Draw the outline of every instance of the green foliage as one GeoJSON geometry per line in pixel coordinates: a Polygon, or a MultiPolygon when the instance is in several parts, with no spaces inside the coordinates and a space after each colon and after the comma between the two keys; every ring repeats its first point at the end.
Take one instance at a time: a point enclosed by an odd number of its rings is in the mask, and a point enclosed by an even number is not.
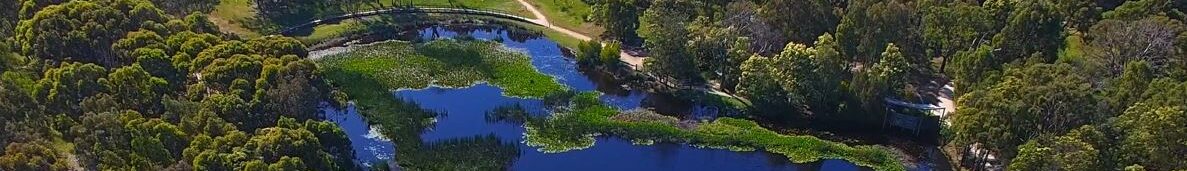
{"type": "Polygon", "coordinates": [[[783,135],[759,126],[756,122],[742,119],[728,118],[720,118],[712,122],[695,124],[691,123],[680,123],[674,118],[639,111],[620,113],[613,108],[597,101],[599,93],[582,93],[572,98],[568,110],[554,114],[550,117],[531,121],[524,126],[529,130],[524,136],[527,144],[546,152],[560,152],[586,148],[594,144],[594,136],[606,133],[634,140],[654,141],[687,142],[707,147],[727,148],[741,150],[758,148],[786,156],[792,161],[798,163],[813,162],[822,159],[844,159],[861,166],[870,167],[876,170],[904,170],[897,157],[884,147],[876,146],[849,146],[839,143],[831,142],[808,136],[783,135]]]}
{"type": "Polygon", "coordinates": [[[120,58],[111,50],[112,44],[128,33],[146,26],[160,25],[166,21],[166,16],[146,1],[138,0],[114,0],[112,1],[71,1],[60,5],[50,6],[40,10],[29,18],[22,21],[16,28],[15,40],[20,43],[23,54],[44,59],[98,63],[109,67],[130,64],[136,58],[120,58]]]}
{"type": "Polygon", "coordinates": [[[604,43],[599,54],[598,58],[600,62],[606,64],[610,66],[617,66],[621,62],[619,59],[619,54],[621,50],[621,46],[622,46],[620,42],[607,42],[609,43],[604,43]]]}
{"type": "Polygon", "coordinates": [[[592,14],[590,17],[592,21],[603,26],[606,30],[602,35],[613,38],[618,41],[623,42],[636,42],[640,38],[636,32],[639,25],[639,17],[643,11],[635,4],[640,4],[635,0],[607,0],[593,5],[592,14]]]}
{"type": "Polygon", "coordinates": [[[766,23],[778,30],[783,35],[790,36],[791,42],[805,44],[816,41],[817,36],[831,32],[837,28],[838,23],[844,20],[833,11],[834,8],[829,0],[772,0],[770,1],[763,1],[757,15],[766,23]]]}
{"type": "Polygon", "coordinates": [[[695,67],[695,60],[691,58],[685,47],[688,41],[689,30],[686,29],[687,23],[690,19],[692,14],[689,10],[691,5],[686,2],[677,0],[660,0],[653,3],[643,14],[640,18],[640,26],[637,31],[640,36],[645,39],[644,46],[648,48],[651,57],[646,59],[644,68],[650,72],[664,77],[668,77],[673,80],[663,80],[671,83],[683,84],[688,83],[698,83],[702,80],[695,67]]]}
{"type": "Polygon", "coordinates": [[[1122,163],[1133,163],[1148,167],[1154,170],[1171,170],[1187,168],[1176,155],[1187,151],[1187,145],[1180,143],[1187,140],[1187,126],[1183,126],[1187,121],[1187,109],[1184,105],[1187,100],[1187,89],[1187,83],[1177,83],[1160,79],[1151,84],[1146,94],[1146,99],[1132,106],[1117,118],[1117,126],[1124,135],[1121,142],[1122,163]]]}
{"type": "Polygon", "coordinates": [[[996,60],[1000,63],[1009,62],[1015,59],[1024,59],[1034,54],[1041,54],[1043,61],[1054,61],[1056,53],[1045,50],[1058,49],[1062,45],[1064,34],[1060,33],[1064,30],[1062,16],[1056,11],[1054,11],[1051,3],[1046,1],[1023,1],[1013,5],[1014,9],[1006,21],[1005,26],[999,33],[992,38],[993,46],[1001,50],[995,50],[994,55],[999,56],[1003,60],[996,60]]]}
{"type": "Polygon", "coordinates": [[[340,72],[360,74],[381,81],[383,86],[389,89],[414,88],[422,88],[432,85],[448,87],[459,87],[472,85],[482,81],[487,81],[504,89],[504,93],[511,96],[541,98],[549,94],[563,91],[567,89],[550,76],[540,73],[531,65],[528,57],[520,53],[500,48],[498,44],[487,42],[475,42],[452,40],[441,40],[415,45],[398,42],[388,42],[356,49],[350,52],[326,57],[319,62],[329,72],[340,72]]]}
{"type": "Polygon", "coordinates": [[[980,89],[994,83],[989,79],[1000,71],[995,71],[1001,68],[1001,63],[996,62],[1000,60],[993,52],[994,46],[983,45],[968,51],[960,51],[954,56],[953,63],[953,69],[948,71],[948,75],[953,78],[953,84],[961,88],[955,93],[958,95],[963,94],[969,90],[975,90],[980,89]]]}
{"type": "Polygon", "coordinates": [[[1026,170],[1056,170],[1055,161],[1048,157],[1055,155],[1052,149],[1048,148],[1039,147],[1038,143],[1032,141],[1018,147],[1019,155],[1014,158],[1010,163],[1009,168],[1011,169],[1026,170]]]}
{"type": "Polygon", "coordinates": [[[1032,64],[1027,66],[1008,67],[999,82],[983,89],[973,90],[961,96],[957,102],[961,107],[954,113],[952,122],[956,133],[955,141],[959,144],[978,142],[985,143],[989,149],[1000,150],[1007,156],[1012,156],[1014,148],[1029,138],[1045,134],[1060,134],[1099,118],[1094,107],[1085,105],[1096,101],[1090,85],[1084,77],[1075,72],[1069,64],[1032,64]]]}
{"type": "Polygon", "coordinates": [[[879,60],[879,53],[886,51],[884,44],[893,43],[899,46],[904,56],[913,63],[921,63],[926,60],[922,43],[921,29],[919,27],[919,21],[913,8],[902,2],[894,1],[853,0],[849,2],[845,15],[841,20],[836,30],[836,38],[839,45],[839,51],[851,60],[868,64],[879,60]]]}
{"type": "Polygon", "coordinates": [[[48,142],[40,142],[22,143],[15,143],[7,144],[4,153],[0,158],[0,169],[7,170],[68,170],[67,163],[68,159],[55,153],[47,143],[48,142]]]}
{"type": "Polygon", "coordinates": [[[98,82],[104,86],[119,102],[118,103],[124,105],[120,109],[143,111],[147,112],[160,110],[158,105],[160,100],[161,95],[166,93],[169,82],[160,78],[154,77],[137,64],[132,66],[122,67],[114,70],[105,78],[99,80],[98,82]]]}
{"type": "Polygon", "coordinates": [[[225,41],[223,37],[207,33],[217,31],[203,15],[190,15],[183,19],[170,18],[147,1],[127,0],[73,1],[66,2],[30,0],[23,2],[22,19],[13,38],[23,54],[34,58],[28,61],[3,50],[5,59],[0,89],[0,118],[5,124],[0,140],[8,147],[2,170],[133,170],[204,169],[227,170],[265,165],[326,170],[350,169],[354,167],[345,136],[337,126],[330,122],[307,121],[308,126],[279,128],[273,127],[282,115],[300,119],[317,119],[317,105],[324,99],[327,88],[314,64],[300,58],[306,55],[305,46],[292,38],[266,37],[242,41],[225,41]],[[263,130],[288,129],[280,136],[263,130]],[[284,150],[302,152],[298,155],[276,152],[284,150]],[[10,144],[7,137],[23,137],[10,144]],[[248,140],[252,140],[254,149],[247,150],[248,140]]]}
{"type": "Polygon", "coordinates": [[[601,63],[601,53],[603,48],[603,44],[596,40],[591,39],[591,40],[581,42],[577,48],[577,52],[574,54],[579,62],[586,63],[601,63]]]}
{"type": "Polygon", "coordinates": [[[1103,13],[1102,16],[1105,19],[1135,20],[1147,17],[1153,15],[1166,15],[1170,9],[1172,0],[1137,0],[1135,1],[1128,1],[1119,6],[1114,10],[1103,13]]]}
{"type": "Polygon", "coordinates": [[[928,56],[933,57],[944,57],[941,66],[941,71],[946,71],[947,65],[957,54],[957,52],[976,48],[977,44],[993,32],[992,27],[992,15],[983,8],[974,4],[958,3],[936,5],[921,9],[922,17],[923,40],[928,50],[928,56]]]}
{"type": "Polygon", "coordinates": [[[62,113],[77,117],[82,112],[79,104],[84,98],[98,94],[103,92],[103,86],[98,80],[106,76],[107,72],[105,68],[92,64],[70,63],[64,63],[60,67],[46,70],[38,84],[38,89],[34,92],[34,96],[39,99],[37,101],[46,106],[49,113],[62,113]]]}
{"type": "MultiPolygon", "coordinates": [[[[849,77],[843,59],[837,50],[837,45],[831,35],[825,34],[817,38],[816,47],[810,48],[799,44],[791,43],[779,54],[770,58],[758,56],[752,57],[742,65],[741,82],[739,86],[739,94],[753,102],[755,107],[762,113],[787,115],[788,111],[797,112],[805,108],[816,115],[825,116],[837,113],[844,94],[842,87],[843,82],[849,77]]],[[[778,118],[785,119],[792,116],[786,116],[774,115],[778,118]]]]}

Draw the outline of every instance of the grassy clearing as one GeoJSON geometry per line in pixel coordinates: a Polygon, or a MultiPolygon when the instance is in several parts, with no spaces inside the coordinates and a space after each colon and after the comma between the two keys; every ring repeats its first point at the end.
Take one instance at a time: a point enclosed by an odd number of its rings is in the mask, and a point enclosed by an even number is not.
{"type": "Polygon", "coordinates": [[[254,8],[252,8],[252,2],[249,0],[220,0],[219,3],[209,15],[210,21],[216,24],[222,31],[234,34],[248,38],[261,36],[260,34],[247,28],[244,24],[247,23],[256,16],[256,12],[254,8]]]}
{"type": "Polygon", "coordinates": [[[414,89],[423,88],[433,85],[448,87],[463,87],[486,81],[504,89],[504,94],[509,96],[541,98],[547,95],[563,91],[567,89],[550,76],[540,73],[532,66],[528,57],[521,53],[502,48],[499,44],[490,42],[448,40],[437,40],[422,44],[411,44],[403,42],[385,42],[355,49],[350,52],[326,57],[319,62],[323,68],[361,74],[374,78],[381,84],[391,89],[409,88],[414,89]]]}
{"type": "Polygon", "coordinates": [[[604,30],[603,28],[585,20],[592,14],[592,9],[590,5],[581,0],[529,0],[527,1],[546,16],[551,23],[592,37],[596,37],[601,34],[604,30]]]}
{"type": "MultiPolygon", "coordinates": [[[[521,5],[515,0],[457,0],[453,6],[451,6],[448,0],[413,0],[415,5],[425,7],[458,7],[502,12],[528,18],[534,18],[530,11],[529,11],[521,5]]],[[[393,1],[399,2],[402,0],[381,0],[390,3],[393,1]]]]}
{"type": "Polygon", "coordinates": [[[654,118],[645,114],[626,114],[638,116],[622,116],[613,108],[598,102],[598,93],[583,93],[573,98],[568,111],[555,114],[547,118],[535,119],[527,123],[528,130],[525,134],[525,143],[546,152],[562,152],[570,150],[586,148],[594,144],[593,136],[603,133],[611,134],[639,142],[665,141],[670,142],[684,142],[706,147],[746,151],[760,149],[786,156],[793,162],[799,163],[814,162],[823,159],[841,159],[878,170],[905,170],[905,168],[889,150],[880,146],[850,146],[835,142],[826,141],[812,136],[783,135],[763,128],[753,121],[731,118],[721,118],[711,122],[696,124],[673,123],[668,119],[621,119],[625,118],[654,118]]]}
{"type": "Polygon", "coordinates": [[[357,19],[349,19],[333,24],[325,24],[314,27],[312,32],[309,35],[296,38],[306,44],[313,44],[330,39],[346,36],[350,34],[365,31],[367,26],[357,19]]]}
{"type": "MultiPolygon", "coordinates": [[[[253,30],[253,28],[262,28],[259,24],[272,24],[270,23],[252,23],[257,21],[257,13],[253,7],[251,0],[221,0],[214,10],[209,14],[210,20],[220,27],[224,32],[231,33],[246,37],[257,37],[261,35],[261,30],[253,30]]],[[[532,14],[524,7],[514,0],[456,0],[455,4],[451,5],[449,1],[437,0],[413,0],[412,2],[419,7],[442,7],[465,8],[477,9],[502,12],[529,18],[534,18],[532,14]]],[[[391,8],[409,1],[395,0],[381,0],[377,1],[360,1],[361,3],[344,5],[337,7],[324,7],[327,8],[337,8],[337,10],[328,9],[325,11],[344,11],[342,12],[321,14],[324,16],[315,16],[316,18],[304,19],[309,21],[330,16],[343,14],[354,11],[364,11],[391,8]]],[[[346,25],[353,25],[351,22],[346,25]]]]}

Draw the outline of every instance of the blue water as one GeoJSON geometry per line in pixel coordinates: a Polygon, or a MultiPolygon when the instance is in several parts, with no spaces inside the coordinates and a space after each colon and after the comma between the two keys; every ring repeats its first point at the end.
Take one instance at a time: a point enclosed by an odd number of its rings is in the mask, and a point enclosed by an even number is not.
{"type": "MultiPolygon", "coordinates": [[[[595,145],[591,148],[560,153],[543,153],[521,143],[524,129],[521,123],[486,120],[486,113],[497,107],[511,105],[520,105],[531,114],[541,116],[549,113],[541,100],[505,97],[500,88],[485,84],[462,88],[431,88],[416,90],[404,90],[393,92],[393,97],[415,102],[423,108],[440,113],[435,124],[421,134],[421,141],[429,143],[448,139],[470,137],[478,135],[493,135],[506,142],[518,144],[521,153],[511,166],[511,170],[588,170],[592,171],[613,170],[826,170],[834,171],[867,170],[842,160],[824,160],[816,163],[798,164],[791,163],[784,157],[764,152],[738,152],[716,149],[704,149],[682,144],[660,143],[653,145],[632,145],[631,141],[607,136],[598,137],[595,145]]],[[[540,37],[521,41],[514,41],[502,30],[468,32],[468,37],[485,40],[501,40],[507,47],[521,51],[529,55],[537,69],[546,74],[553,76],[560,82],[577,91],[596,91],[600,89],[617,88],[617,84],[600,86],[578,70],[574,61],[565,57],[556,43],[540,37]]],[[[356,159],[360,161],[391,160],[394,152],[391,142],[376,135],[352,106],[342,111],[326,110],[328,117],[339,124],[348,135],[356,152],[356,159]]],[[[641,91],[617,90],[618,93],[608,93],[602,97],[603,101],[624,110],[638,108],[649,96],[641,91]]],[[[422,38],[429,39],[459,36],[459,33],[434,27],[421,31],[422,38]]]]}

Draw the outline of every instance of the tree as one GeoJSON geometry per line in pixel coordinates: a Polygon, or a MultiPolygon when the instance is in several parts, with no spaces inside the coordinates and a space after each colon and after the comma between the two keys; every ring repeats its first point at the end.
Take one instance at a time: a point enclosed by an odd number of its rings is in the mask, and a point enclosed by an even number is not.
{"type": "Polygon", "coordinates": [[[98,80],[108,75],[105,68],[92,64],[70,63],[65,63],[56,68],[47,70],[38,83],[39,88],[34,93],[39,102],[46,106],[47,112],[52,113],[60,113],[67,114],[71,116],[79,116],[81,111],[79,103],[83,98],[104,92],[104,87],[98,80]]]}
{"type": "Polygon", "coordinates": [[[923,39],[928,51],[928,56],[937,56],[942,57],[940,71],[944,72],[948,63],[958,51],[972,50],[983,42],[987,42],[992,33],[991,29],[991,17],[989,13],[981,7],[963,3],[953,3],[950,5],[938,5],[922,9],[922,19],[923,39]]]}
{"type": "Polygon", "coordinates": [[[918,17],[911,7],[898,1],[888,1],[856,0],[850,1],[845,16],[837,27],[836,38],[839,44],[839,51],[853,61],[869,64],[873,62],[879,61],[879,54],[885,51],[886,44],[895,43],[906,58],[913,63],[925,63],[922,43],[918,17]]]}
{"type": "Polygon", "coordinates": [[[770,117],[786,117],[785,114],[795,111],[791,109],[791,103],[790,98],[778,81],[778,77],[773,71],[774,59],[762,56],[754,55],[745,61],[741,66],[741,76],[738,88],[738,94],[751,102],[757,113],[770,117]]]}
{"type": "Polygon", "coordinates": [[[47,142],[36,141],[25,143],[13,143],[7,144],[4,153],[0,158],[0,169],[5,170],[68,170],[66,162],[68,162],[66,158],[59,156],[50,146],[47,142]]]}
{"type": "Polygon", "coordinates": [[[949,70],[947,73],[953,80],[953,84],[959,88],[956,94],[958,95],[968,91],[981,89],[995,83],[988,78],[993,77],[998,73],[1002,63],[997,62],[1001,60],[993,53],[994,47],[986,45],[982,45],[976,48],[966,51],[961,51],[956,54],[953,60],[953,70],[949,70]]]}
{"type": "Polygon", "coordinates": [[[1018,147],[1019,155],[1010,161],[1009,169],[1014,170],[1086,170],[1101,169],[1096,163],[1099,157],[1099,151],[1090,144],[1069,136],[1059,136],[1052,138],[1044,138],[1034,139],[1018,147]]]}
{"type": "Polygon", "coordinates": [[[1171,0],[1137,0],[1133,1],[1126,1],[1115,9],[1102,14],[1103,19],[1131,20],[1136,20],[1154,15],[1165,15],[1171,8],[1171,0]]]}
{"type": "Polygon", "coordinates": [[[0,2],[0,37],[11,37],[13,29],[20,19],[18,17],[19,11],[22,5],[19,1],[14,0],[10,1],[6,1],[0,2]]]}
{"type": "Polygon", "coordinates": [[[1178,82],[1166,79],[1158,79],[1150,84],[1146,94],[1147,98],[1131,107],[1123,114],[1117,118],[1118,129],[1123,133],[1121,147],[1121,163],[1133,163],[1148,167],[1154,170],[1174,170],[1187,168],[1187,164],[1182,163],[1180,154],[1187,152],[1187,144],[1181,143],[1187,140],[1187,105],[1187,87],[1187,83],[1178,82]]]}
{"type": "Polygon", "coordinates": [[[730,92],[735,92],[743,73],[741,67],[743,62],[747,61],[750,56],[754,54],[750,52],[751,47],[750,44],[751,40],[747,37],[740,37],[731,45],[727,57],[727,63],[723,64],[722,75],[720,80],[721,88],[730,92]]]}
{"type": "Polygon", "coordinates": [[[599,54],[599,61],[605,65],[610,66],[618,66],[621,61],[619,60],[621,51],[621,43],[612,41],[604,44],[599,54]]]}
{"type": "Polygon", "coordinates": [[[1100,19],[1101,12],[1096,2],[1092,1],[1070,0],[1057,0],[1054,7],[1064,18],[1063,20],[1067,22],[1065,26],[1080,31],[1085,31],[1100,19]]]}
{"type": "Polygon", "coordinates": [[[111,49],[113,43],[131,31],[138,30],[143,26],[149,26],[163,24],[166,16],[149,3],[141,0],[128,0],[126,1],[98,2],[84,1],[73,1],[60,5],[47,7],[30,18],[23,21],[17,26],[14,38],[20,44],[23,54],[48,59],[62,61],[75,61],[93,63],[98,63],[104,66],[121,66],[131,63],[131,60],[119,60],[111,49]]]}
{"type": "Polygon", "coordinates": [[[141,48],[162,49],[169,49],[164,42],[163,38],[155,32],[148,30],[138,30],[140,31],[130,32],[125,36],[114,43],[111,48],[120,61],[127,61],[124,63],[130,63],[136,60],[140,56],[135,56],[134,52],[141,48]]]}
{"type": "Polygon", "coordinates": [[[640,19],[640,27],[638,32],[645,40],[645,45],[648,49],[652,57],[647,59],[645,66],[648,71],[663,77],[669,77],[678,84],[697,83],[702,81],[695,67],[695,60],[689,57],[684,45],[688,42],[687,37],[689,31],[685,29],[691,14],[689,10],[690,5],[685,2],[677,0],[661,0],[654,2],[652,6],[645,11],[640,19]]]}
{"type": "Polygon", "coordinates": [[[1096,103],[1090,83],[1082,76],[1075,72],[1069,64],[1030,64],[1023,66],[1010,66],[1003,72],[1001,80],[987,87],[971,91],[961,96],[957,102],[960,107],[953,115],[953,128],[957,144],[983,143],[989,149],[1009,158],[1015,155],[1014,147],[1034,137],[1046,134],[1061,134],[1085,124],[1098,117],[1094,107],[1084,105],[1096,103]]]}
{"type": "Polygon", "coordinates": [[[603,26],[606,30],[603,34],[603,36],[611,38],[615,40],[629,44],[637,44],[640,42],[639,37],[636,32],[639,26],[639,16],[642,14],[635,0],[607,0],[593,5],[593,13],[591,17],[593,21],[603,26]]]}
{"type": "Polygon", "coordinates": [[[1005,26],[992,40],[992,46],[1001,50],[994,50],[994,55],[1002,58],[1006,62],[1029,57],[1033,54],[1042,54],[1041,58],[1047,61],[1055,61],[1057,53],[1049,50],[1058,49],[1063,42],[1063,35],[1062,16],[1057,12],[1053,11],[1050,3],[1046,1],[1024,1],[1014,4],[1014,10],[1010,13],[1005,26]]]}
{"type": "Polygon", "coordinates": [[[602,43],[596,40],[592,39],[587,41],[583,41],[578,44],[577,53],[573,55],[575,55],[579,62],[586,63],[600,63],[600,54],[603,47],[602,43]]]}
{"type": "Polygon", "coordinates": [[[787,37],[783,32],[765,21],[759,15],[759,6],[751,1],[736,1],[728,4],[724,13],[726,17],[720,20],[723,26],[736,29],[744,37],[750,38],[748,51],[765,55],[769,55],[777,52],[788,43],[787,37]]]}
{"type": "Polygon", "coordinates": [[[844,95],[842,91],[842,84],[845,79],[849,77],[844,59],[837,50],[838,46],[832,35],[825,34],[818,37],[814,46],[814,53],[811,57],[811,62],[813,67],[809,73],[802,73],[812,77],[804,82],[806,85],[804,91],[807,101],[807,105],[814,114],[821,115],[827,115],[837,113],[844,95]]]}
{"type": "Polygon", "coordinates": [[[781,30],[782,34],[790,36],[790,41],[802,44],[806,44],[816,41],[817,36],[833,31],[837,26],[840,19],[833,11],[831,4],[825,0],[770,0],[763,3],[758,12],[759,17],[769,25],[781,30]]]}
{"type": "Polygon", "coordinates": [[[1018,147],[1019,155],[1013,159],[1012,159],[1008,168],[1012,170],[1055,170],[1058,168],[1055,163],[1050,157],[1054,155],[1052,149],[1040,146],[1036,141],[1031,141],[1018,147]]]}
{"type": "Polygon", "coordinates": [[[1117,77],[1128,63],[1134,61],[1143,61],[1149,64],[1154,71],[1160,75],[1165,75],[1175,60],[1184,60],[1176,52],[1174,45],[1177,37],[1185,31],[1183,23],[1162,17],[1153,17],[1135,21],[1105,20],[1092,27],[1090,34],[1092,39],[1088,42],[1091,47],[1089,55],[1091,61],[1104,71],[1105,77],[1117,77]]]}
{"type": "Polygon", "coordinates": [[[1153,71],[1147,63],[1143,61],[1133,61],[1126,65],[1125,70],[1117,80],[1113,82],[1113,84],[1107,93],[1109,112],[1110,115],[1118,115],[1124,112],[1125,109],[1142,99],[1142,95],[1150,83],[1155,77],[1153,71]]]}
{"type": "Polygon", "coordinates": [[[723,69],[728,62],[727,56],[730,44],[736,36],[731,33],[734,31],[719,26],[708,18],[702,16],[694,20],[687,28],[691,34],[689,39],[685,46],[689,54],[695,59],[696,69],[700,75],[710,80],[718,80],[722,79],[723,69]]]}
{"type": "Polygon", "coordinates": [[[143,111],[149,113],[155,113],[160,110],[160,97],[167,89],[169,83],[165,80],[160,78],[154,77],[137,64],[131,66],[123,67],[116,69],[105,78],[100,79],[98,82],[104,85],[105,89],[113,95],[119,101],[120,109],[143,111]]]}

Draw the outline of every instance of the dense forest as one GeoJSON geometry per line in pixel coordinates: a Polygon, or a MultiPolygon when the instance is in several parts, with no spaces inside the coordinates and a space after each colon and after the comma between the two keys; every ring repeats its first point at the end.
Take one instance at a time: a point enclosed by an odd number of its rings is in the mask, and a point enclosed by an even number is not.
{"type": "Polygon", "coordinates": [[[355,168],[349,141],[337,125],[322,120],[316,106],[334,104],[329,87],[322,79],[316,66],[303,58],[306,54],[305,46],[291,38],[273,36],[247,39],[224,35],[202,14],[171,15],[144,0],[95,0],[91,1],[25,0],[0,2],[0,11],[4,12],[0,25],[4,39],[0,46],[0,69],[3,73],[0,82],[0,124],[0,144],[4,144],[0,170],[298,170],[337,170],[355,168]]]}
{"type": "Polygon", "coordinates": [[[680,85],[715,85],[746,98],[754,105],[749,113],[779,121],[845,122],[846,127],[877,129],[884,116],[882,98],[920,99],[933,80],[950,80],[958,100],[942,139],[951,147],[989,152],[976,155],[998,155],[1009,170],[1119,170],[1124,169],[1179,170],[1187,168],[1181,157],[1187,153],[1187,82],[1187,1],[1171,0],[785,0],[729,1],[719,0],[597,0],[590,19],[605,27],[603,38],[646,48],[651,56],[646,63],[648,72],[664,77],[664,81],[680,85]]]}
{"type": "MultiPolygon", "coordinates": [[[[616,49],[644,48],[649,56],[644,68],[662,84],[687,87],[710,86],[744,98],[750,105],[745,114],[779,124],[848,123],[833,129],[877,130],[886,119],[884,99],[922,99],[943,82],[953,84],[957,110],[950,115],[940,137],[943,144],[972,156],[995,155],[1008,170],[1187,170],[1187,102],[1187,1],[1181,0],[582,0],[593,8],[586,20],[605,27],[600,38],[611,46],[584,45],[575,50],[609,64],[616,49]]],[[[216,2],[204,0],[0,0],[0,132],[0,170],[357,170],[349,140],[338,125],[324,120],[318,106],[342,106],[342,95],[323,79],[319,66],[306,59],[308,47],[292,37],[270,36],[246,38],[224,33],[204,15],[216,2]]],[[[253,6],[263,18],[260,30],[272,30],[334,11],[320,11],[318,5],[356,1],[260,1],[253,6]]]]}

